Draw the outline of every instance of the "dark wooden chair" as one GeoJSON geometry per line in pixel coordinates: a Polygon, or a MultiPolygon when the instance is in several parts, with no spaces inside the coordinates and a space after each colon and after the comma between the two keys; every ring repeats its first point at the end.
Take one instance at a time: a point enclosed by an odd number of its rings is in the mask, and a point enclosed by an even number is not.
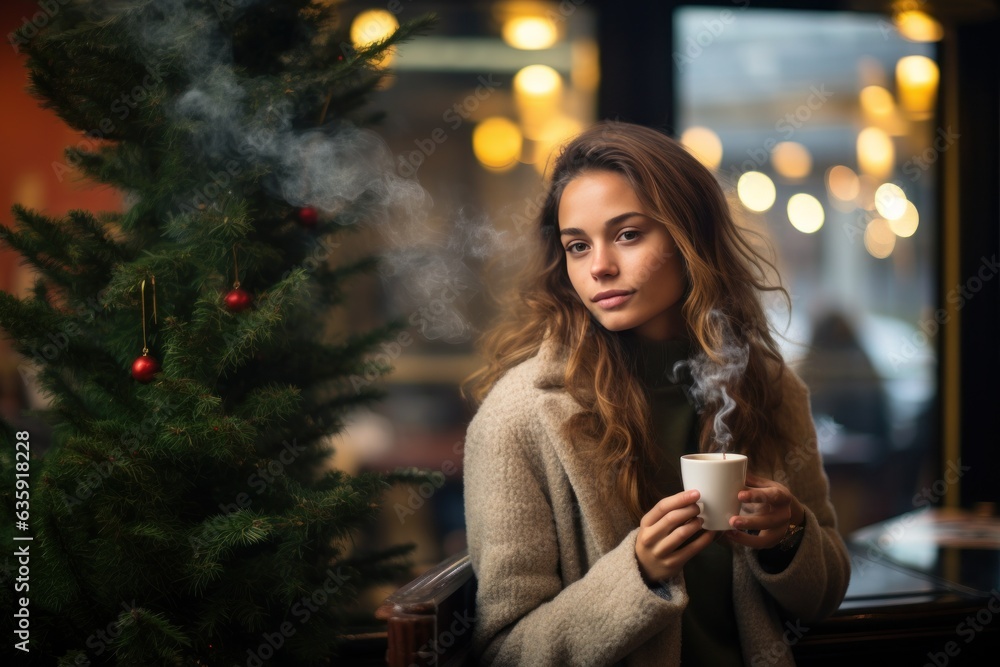
{"type": "MultiPolygon", "coordinates": [[[[784,635],[801,667],[829,667],[851,663],[869,664],[873,658],[883,662],[923,664],[929,656],[943,664],[960,649],[960,664],[993,664],[1000,649],[1000,630],[997,623],[984,623],[973,642],[955,628],[970,627],[969,620],[990,611],[999,585],[995,575],[1000,550],[971,548],[960,554],[962,563],[980,563],[979,567],[969,567],[965,575],[981,583],[975,590],[964,582],[955,582],[893,562],[887,554],[872,554],[872,545],[893,544],[899,534],[893,526],[906,515],[856,532],[851,546],[852,580],[843,605],[830,618],[803,629],[803,636],[784,635]]],[[[433,567],[392,594],[375,613],[378,618],[387,622],[387,667],[465,667],[476,664],[470,650],[474,624],[476,583],[468,554],[463,551],[433,567]]],[[[918,521],[910,515],[908,525],[918,521]]]]}
{"type": "Polygon", "coordinates": [[[475,618],[476,581],[467,551],[463,550],[433,567],[399,589],[386,599],[376,613],[376,617],[387,622],[387,649],[386,660],[388,667],[457,667],[471,664],[471,643],[475,618]]]}

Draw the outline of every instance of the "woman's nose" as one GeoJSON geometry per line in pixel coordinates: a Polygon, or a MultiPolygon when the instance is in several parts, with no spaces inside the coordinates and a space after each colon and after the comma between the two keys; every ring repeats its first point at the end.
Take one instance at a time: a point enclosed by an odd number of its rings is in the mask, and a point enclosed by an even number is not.
{"type": "Polygon", "coordinates": [[[608,275],[616,275],[618,271],[616,261],[612,252],[601,248],[596,247],[592,250],[591,257],[591,271],[592,277],[597,278],[608,275]]]}

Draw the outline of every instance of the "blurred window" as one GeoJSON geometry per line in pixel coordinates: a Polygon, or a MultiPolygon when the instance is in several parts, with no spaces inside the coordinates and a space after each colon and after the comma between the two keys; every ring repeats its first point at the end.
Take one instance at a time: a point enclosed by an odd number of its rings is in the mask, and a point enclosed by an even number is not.
{"type": "Polygon", "coordinates": [[[856,13],[731,8],[681,7],[674,14],[677,130],[687,145],[716,172],[741,223],[763,234],[775,250],[782,279],[792,298],[792,313],[775,301],[771,319],[783,338],[784,355],[810,386],[818,435],[844,531],[915,508],[915,495],[936,466],[936,346],[938,298],[936,160],[957,138],[935,121],[938,74],[934,43],[906,40],[890,17],[856,13]]]}
{"type": "MultiPolygon", "coordinates": [[[[372,360],[395,369],[378,385],[387,395],[373,410],[355,412],[335,444],[340,466],[351,471],[416,467],[441,472],[440,488],[396,488],[388,495],[382,524],[369,539],[375,544],[417,543],[416,560],[431,564],[465,547],[461,479],[464,430],[470,418],[457,386],[481,364],[473,351],[477,335],[494,317],[492,298],[520,261],[525,237],[541,209],[542,175],[556,146],[595,120],[599,64],[592,9],[575,2],[516,1],[488,3],[424,2],[350,3],[342,6],[342,17],[360,42],[380,38],[388,28],[433,11],[439,20],[429,32],[401,45],[387,65],[394,74],[385,77],[367,109],[385,115],[374,129],[387,143],[394,183],[411,208],[354,230],[359,233],[333,250],[334,260],[351,261],[362,253],[379,255],[378,274],[358,280],[348,297],[349,316],[330,323],[334,334],[365,331],[390,319],[402,319],[407,329],[380,347],[372,360]],[[426,192],[426,200],[413,196],[417,185],[426,192]]],[[[354,376],[351,383],[358,391],[375,389],[375,377],[354,376]]]]}

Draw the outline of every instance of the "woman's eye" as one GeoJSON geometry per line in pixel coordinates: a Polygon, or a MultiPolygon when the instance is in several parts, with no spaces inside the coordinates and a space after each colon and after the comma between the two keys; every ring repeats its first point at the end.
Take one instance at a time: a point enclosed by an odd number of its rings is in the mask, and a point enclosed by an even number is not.
{"type": "Polygon", "coordinates": [[[621,233],[622,239],[627,241],[634,240],[639,236],[640,232],[636,230],[627,230],[621,233]]]}
{"type": "Polygon", "coordinates": [[[577,252],[581,252],[586,249],[586,244],[580,242],[576,242],[567,246],[567,251],[572,253],[577,252]]]}

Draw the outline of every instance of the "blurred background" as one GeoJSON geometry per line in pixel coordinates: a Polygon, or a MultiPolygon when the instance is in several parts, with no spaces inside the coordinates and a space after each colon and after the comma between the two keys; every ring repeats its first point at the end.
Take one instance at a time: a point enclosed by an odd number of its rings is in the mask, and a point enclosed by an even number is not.
{"type": "MultiPolygon", "coordinates": [[[[502,288],[518,258],[518,237],[535,222],[550,155],[560,143],[600,117],[650,124],[680,138],[718,177],[739,220],[769,241],[793,308],[768,303],[786,358],[809,384],[819,439],[843,533],[912,509],[958,450],[947,442],[941,399],[947,379],[941,337],[951,318],[944,306],[972,300],[974,269],[947,283],[945,250],[947,165],[966,134],[947,113],[943,88],[971,77],[946,55],[954,27],[997,22],[996,3],[826,2],[717,3],[557,1],[436,2],[335,2],[356,46],[382,38],[400,22],[431,12],[440,18],[433,32],[402,46],[385,65],[391,70],[370,106],[386,115],[376,129],[389,145],[397,174],[418,180],[434,203],[420,242],[435,249],[432,262],[372,229],[359,232],[356,245],[334,249],[330,261],[383,250],[387,259],[378,273],[356,283],[346,315],[328,324],[333,333],[366,329],[392,318],[404,318],[412,327],[382,350],[396,370],[385,380],[386,400],[350,417],[331,465],[353,472],[414,466],[442,472],[441,486],[395,489],[386,497],[384,517],[365,539],[380,544],[415,542],[417,563],[428,565],[465,547],[461,469],[464,429],[472,415],[457,386],[478,364],[474,342],[493,316],[492,295],[502,288]]],[[[5,161],[0,162],[0,202],[6,223],[14,201],[58,215],[72,208],[112,209],[123,205],[118,194],[79,182],[56,167],[64,147],[82,140],[26,94],[23,64],[9,47],[1,55],[5,161]]],[[[0,406],[6,419],[43,431],[23,410],[45,405],[5,343],[0,343],[0,406]]],[[[0,251],[0,288],[24,296],[32,278],[9,251],[0,251]]],[[[16,0],[0,9],[5,34],[40,11],[38,3],[16,0]]]]}

